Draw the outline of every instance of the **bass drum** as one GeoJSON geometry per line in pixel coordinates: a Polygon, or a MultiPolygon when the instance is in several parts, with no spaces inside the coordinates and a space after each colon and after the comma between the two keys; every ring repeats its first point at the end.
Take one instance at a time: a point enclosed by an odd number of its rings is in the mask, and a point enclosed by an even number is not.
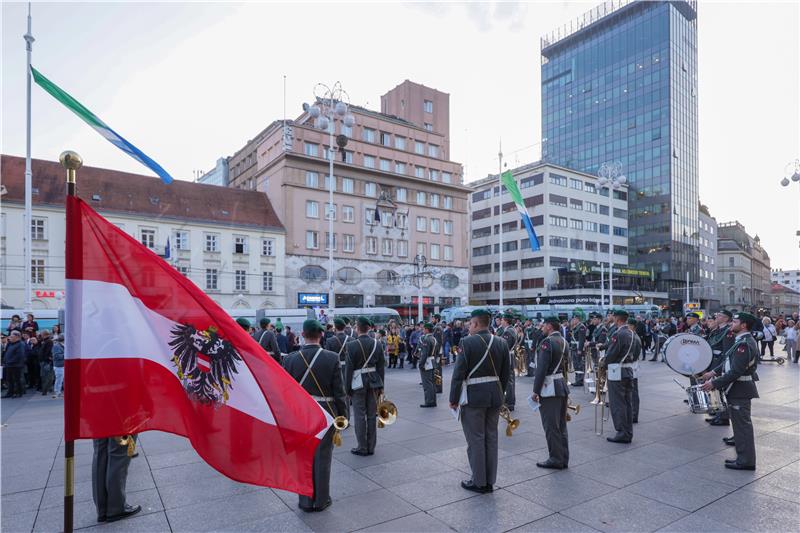
{"type": "Polygon", "coordinates": [[[707,341],[700,336],[688,333],[681,333],[668,338],[664,344],[663,349],[666,362],[673,371],[685,376],[693,376],[704,372],[710,366],[713,356],[711,347],[707,341]]]}

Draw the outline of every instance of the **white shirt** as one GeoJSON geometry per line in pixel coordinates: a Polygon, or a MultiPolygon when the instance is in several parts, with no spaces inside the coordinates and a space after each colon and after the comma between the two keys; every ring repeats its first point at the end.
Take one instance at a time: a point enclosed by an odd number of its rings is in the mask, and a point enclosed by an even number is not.
{"type": "Polygon", "coordinates": [[[792,341],[793,340],[797,340],[798,336],[798,333],[796,329],[792,327],[790,328],[787,327],[784,331],[784,333],[786,340],[792,341]]]}

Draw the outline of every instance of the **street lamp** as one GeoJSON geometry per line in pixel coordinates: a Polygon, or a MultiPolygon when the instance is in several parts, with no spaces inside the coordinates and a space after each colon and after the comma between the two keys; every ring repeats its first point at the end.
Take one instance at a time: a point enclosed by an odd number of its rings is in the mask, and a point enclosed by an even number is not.
{"type": "MultiPolygon", "coordinates": [[[[787,164],[784,168],[784,177],[780,182],[783,187],[788,187],[792,181],[800,185],[800,159],[795,159],[795,161],[787,164]]],[[[800,238],[800,229],[799,227],[795,234],[800,238]]]]}
{"type": "Polygon", "coordinates": [[[425,256],[421,254],[417,254],[414,259],[415,271],[415,278],[417,283],[418,293],[418,322],[424,322],[423,305],[423,299],[422,292],[424,272],[427,266],[427,261],[425,256]]]}
{"type": "Polygon", "coordinates": [[[609,192],[609,306],[613,308],[613,191],[620,188],[627,182],[627,177],[622,173],[623,165],[619,162],[603,162],[598,170],[598,184],[602,187],[608,188],[609,192]]]}
{"type": "MultiPolygon", "coordinates": [[[[352,128],[356,122],[353,115],[349,113],[349,97],[342,87],[339,80],[330,87],[319,82],[314,88],[315,104],[303,103],[303,109],[314,121],[314,127],[329,132],[329,149],[328,153],[329,165],[329,175],[328,179],[329,191],[329,201],[325,211],[329,222],[328,236],[326,240],[329,252],[329,279],[328,302],[330,311],[335,311],[334,280],[334,265],[333,252],[334,234],[333,215],[335,179],[334,174],[334,138],[337,118],[341,123],[343,127],[352,128]]],[[[343,155],[348,141],[348,136],[343,133],[336,137],[336,144],[343,155]]]]}

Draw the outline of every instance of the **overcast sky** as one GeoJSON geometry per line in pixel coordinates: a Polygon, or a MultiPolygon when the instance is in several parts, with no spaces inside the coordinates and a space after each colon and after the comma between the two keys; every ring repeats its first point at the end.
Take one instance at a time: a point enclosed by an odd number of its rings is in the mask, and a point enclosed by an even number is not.
{"type": "MultiPolygon", "coordinates": [[[[271,121],[283,117],[283,75],[287,76],[286,108],[289,118],[297,116],[302,102],[311,98],[314,83],[341,81],[354,103],[379,110],[379,96],[407,78],[451,94],[451,158],[464,164],[468,182],[496,171],[499,138],[510,166],[538,160],[540,135],[540,36],[573,19],[600,2],[494,2],[470,4],[357,3],[143,4],[125,3],[83,4],[34,2],[34,65],[178,178],[192,179],[194,169],[209,170],[219,156],[230,155],[271,121]]],[[[699,2],[700,197],[720,223],[738,218],[751,234],[758,234],[771,257],[773,268],[800,268],[797,231],[800,226],[800,184],[786,190],[779,185],[786,164],[800,156],[800,9],[797,1],[699,2]]],[[[55,160],[64,148],[76,149],[89,165],[151,174],[146,169],[109,144],[49,96],[33,86],[33,157],[55,160]]],[[[2,153],[25,154],[25,4],[2,3],[2,153]]]]}

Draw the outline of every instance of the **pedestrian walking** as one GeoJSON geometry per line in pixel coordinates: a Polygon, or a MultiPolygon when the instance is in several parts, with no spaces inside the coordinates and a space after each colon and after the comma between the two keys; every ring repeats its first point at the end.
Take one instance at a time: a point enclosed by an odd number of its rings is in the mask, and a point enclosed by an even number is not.
{"type": "Polygon", "coordinates": [[[774,344],[777,337],[777,332],[775,327],[769,317],[763,317],[762,321],[763,327],[762,334],[763,332],[763,337],[761,341],[761,358],[765,356],[766,349],[769,347],[770,357],[774,357],[774,344]]]}

